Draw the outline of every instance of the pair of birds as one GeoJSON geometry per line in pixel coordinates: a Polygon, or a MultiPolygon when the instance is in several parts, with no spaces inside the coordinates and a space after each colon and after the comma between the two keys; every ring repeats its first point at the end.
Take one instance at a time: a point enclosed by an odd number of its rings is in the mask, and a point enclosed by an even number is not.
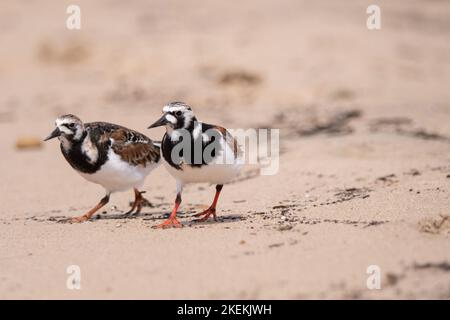
{"type": "Polygon", "coordinates": [[[93,214],[108,203],[111,193],[134,189],[135,199],[130,211],[125,214],[139,213],[146,201],[141,190],[146,176],[159,165],[161,159],[168,171],[176,180],[176,197],[174,207],[168,219],[155,228],[183,227],[177,219],[177,212],[181,203],[182,188],[188,183],[205,182],[216,184],[216,191],[211,207],[195,215],[198,221],[205,221],[212,215],[216,221],[216,207],[223,185],[238,175],[242,162],[237,142],[224,127],[198,122],[190,106],[182,102],[172,102],[163,107],[163,114],[150,128],[165,126],[166,131],[160,143],[154,141],[139,132],[114,124],[103,122],[84,123],[75,115],[65,115],[56,119],[54,131],[45,140],[59,138],[62,153],[71,166],[87,180],[100,185],[106,190],[106,194],[96,206],[81,216],[73,218],[71,222],[81,222],[89,220],[93,214]],[[209,160],[193,161],[196,152],[177,152],[177,147],[185,138],[185,133],[189,134],[187,139],[190,146],[201,145],[201,154],[215,142],[209,160]],[[178,158],[173,156],[177,153],[178,158]]]}

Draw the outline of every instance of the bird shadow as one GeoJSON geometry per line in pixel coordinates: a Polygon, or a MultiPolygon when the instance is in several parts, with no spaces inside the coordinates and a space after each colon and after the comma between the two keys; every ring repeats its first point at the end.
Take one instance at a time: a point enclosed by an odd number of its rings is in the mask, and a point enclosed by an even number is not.
{"type": "MultiPolygon", "coordinates": [[[[116,220],[120,221],[127,220],[135,220],[139,219],[145,221],[157,221],[164,220],[168,218],[171,212],[163,211],[156,212],[148,213],[142,212],[138,214],[126,214],[122,213],[116,214],[109,214],[105,213],[94,215],[88,222],[95,222],[101,220],[116,220]]],[[[182,224],[187,224],[194,223],[198,225],[205,225],[210,224],[216,222],[235,222],[246,220],[244,216],[240,214],[234,215],[218,215],[217,221],[211,219],[203,222],[195,221],[195,216],[196,212],[189,211],[187,212],[181,211],[177,213],[178,217],[182,219],[188,218],[192,218],[192,220],[182,224]]],[[[58,223],[72,223],[71,221],[74,217],[60,216],[52,216],[45,220],[58,223]]]]}

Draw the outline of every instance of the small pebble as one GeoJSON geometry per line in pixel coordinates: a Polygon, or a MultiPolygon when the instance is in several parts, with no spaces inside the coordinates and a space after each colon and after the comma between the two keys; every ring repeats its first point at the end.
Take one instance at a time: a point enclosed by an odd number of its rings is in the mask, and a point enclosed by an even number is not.
{"type": "Polygon", "coordinates": [[[37,149],[42,147],[42,139],[40,139],[33,137],[21,137],[16,140],[16,149],[22,150],[27,149],[37,149]]]}
{"type": "Polygon", "coordinates": [[[283,225],[278,227],[278,231],[285,231],[290,230],[294,227],[290,225],[283,225]]]}

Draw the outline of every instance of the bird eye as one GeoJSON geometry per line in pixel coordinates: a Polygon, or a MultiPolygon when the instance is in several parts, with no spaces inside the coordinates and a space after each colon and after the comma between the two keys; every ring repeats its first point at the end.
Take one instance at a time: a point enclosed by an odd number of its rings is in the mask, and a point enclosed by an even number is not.
{"type": "Polygon", "coordinates": [[[182,112],[180,111],[178,111],[174,114],[176,114],[176,116],[181,116],[182,112]]]}
{"type": "Polygon", "coordinates": [[[69,122],[68,127],[72,129],[73,128],[75,127],[75,123],[70,123],[69,122]]]}

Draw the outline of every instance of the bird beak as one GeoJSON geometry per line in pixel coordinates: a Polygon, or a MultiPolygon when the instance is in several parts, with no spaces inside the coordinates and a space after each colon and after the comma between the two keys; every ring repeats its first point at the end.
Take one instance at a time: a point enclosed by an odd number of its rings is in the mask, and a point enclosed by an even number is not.
{"type": "Polygon", "coordinates": [[[62,133],[57,126],[54,131],[47,137],[43,140],[46,141],[47,141],[54,138],[59,137],[62,133]]]}
{"type": "Polygon", "coordinates": [[[166,114],[163,115],[163,116],[154,123],[147,128],[149,129],[162,126],[166,125],[168,122],[168,120],[166,118],[166,114]]]}

